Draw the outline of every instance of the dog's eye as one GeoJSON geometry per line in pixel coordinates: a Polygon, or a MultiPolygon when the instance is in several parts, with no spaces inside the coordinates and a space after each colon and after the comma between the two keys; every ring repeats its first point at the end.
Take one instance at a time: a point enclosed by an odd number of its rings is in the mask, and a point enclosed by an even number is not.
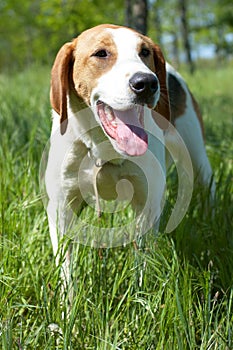
{"type": "Polygon", "coordinates": [[[100,50],[99,50],[93,54],[93,56],[101,58],[105,58],[108,57],[108,52],[106,50],[102,49],[100,50]]]}
{"type": "Polygon", "coordinates": [[[139,55],[145,58],[147,58],[150,54],[150,50],[146,48],[142,48],[139,55]]]}

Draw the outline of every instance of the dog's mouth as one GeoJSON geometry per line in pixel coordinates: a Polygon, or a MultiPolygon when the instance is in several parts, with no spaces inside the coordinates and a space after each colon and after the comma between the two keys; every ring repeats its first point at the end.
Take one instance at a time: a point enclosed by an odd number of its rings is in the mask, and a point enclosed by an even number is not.
{"type": "Polygon", "coordinates": [[[108,105],[101,101],[97,101],[97,112],[103,127],[108,136],[115,140],[119,149],[129,156],[138,156],[143,155],[146,151],[148,147],[148,136],[143,127],[144,121],[144,107],[140,105],[136,105],[130,109],[122,111],[114,109],[108,105]]]}

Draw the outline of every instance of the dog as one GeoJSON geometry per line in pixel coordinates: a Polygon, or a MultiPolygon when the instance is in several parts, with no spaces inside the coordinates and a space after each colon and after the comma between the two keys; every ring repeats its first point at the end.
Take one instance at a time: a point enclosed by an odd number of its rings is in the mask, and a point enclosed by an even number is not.
{"type": "MultiPolygon", "coordinates": [[[[144,218],[150,228],[153,222],[159,222],[166,182],[166,144],[172,149],[178,147],[166,131],[169,123],[173,125],[181,136],[190,155],[195,176],[199,182],[207,187],[211,185],[212,171],[205,149],[203,122],[198,105],[186,84],[178,72],[167,63],[159,46],[153,43],[151,39],[127,27],[105,24],[86,30],[72,41],[64,44],[58,52],[52,69],[50,97],[52,109],[52,128],[48,160],[45,179],[47,192],[49,200],[47,208],[50,233],[54,255],[57,256],[60,239],[66,234],[74,214],[79,216],[87,202],[84,195],[89,191],[96,202],[100,213],[99,197],[109,200],[117,198],[116,183],[124,178],[132,184],[134,189],[131,201],[132,207],[139,216],[147,202],[149,217],[144,218]],[[141,169],[145,172],[149,189],[146,189],[145,176],[142,176],[141,169]],[[156,160],[155,165],[151,160],[152,153],[156,160]],[[78,170],[82,168],[80,175],[78,170]]],[[[122,199],[127,191],[128,186],[123,186],[122,199]]],[[[66,256],[66,265],[69,266],[69,252],[66,256]]],[[[214,184],[210,191],[214,194],[214,184]]]]}

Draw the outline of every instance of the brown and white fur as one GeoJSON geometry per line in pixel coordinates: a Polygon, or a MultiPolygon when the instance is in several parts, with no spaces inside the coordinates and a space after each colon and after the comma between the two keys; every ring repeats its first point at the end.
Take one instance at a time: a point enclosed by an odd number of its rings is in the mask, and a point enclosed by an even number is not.
{"type": "Polygon", "coordinates": [[[47,209],[53,252],[57,254],[60,237],[66,233],[73,211],[80,213],[84,204],[77,176],[78,170],[84,156],[90,157],[90,167],[86,173],[85,181],[92,185],[94,168],[97,161],[103,165],[98,175],[98,191],[101,196],[108,199],[115,198],[115,184],[124,177],[128,178],[134,187],[134,194],[131,205],[140,211],[145,202],[146,193],[144,181],[130,161],[134,157],[140,157],[142,169],[147,169],[148,181],[152,183],[153,198],[149,206],[155,214],[155,218],[159,217],[164,188],[164,183],[160,170],[155,169],[150,163],[149,152],[153,152],[165,173],[165,148],[162,142],[152,140],[143,129],[149,130],[161,140],[173,142],[166,138],[166,133],[150,111],[154,110],[174,124],[184,141],[189,151],[196,176],[201,184],[209,186],[212,176],[212,171],[206,152],[203,137],[203,124],[197,104],[181,76],[166,62],[159,46],[153,43],[151,39],[125,27],[110,25],[100,25],[84,32],[72,41],[64,44],[58,53],[52,69],[51,86],[51,100],[53,120],[50,149],[46,173],[46,185],[49,201],[47,209]],[[109,149],[116,159],[105,162],[106,156],[98,146],[99,142],[107,141],[109,149]],[[92,113],[81,113],[81,109],[91,107],[92,113]],[[147,106],[150,110],[142,114],[143,106],[147,106]],[[92,124],[99,127],[92,130],[92,124]]]}

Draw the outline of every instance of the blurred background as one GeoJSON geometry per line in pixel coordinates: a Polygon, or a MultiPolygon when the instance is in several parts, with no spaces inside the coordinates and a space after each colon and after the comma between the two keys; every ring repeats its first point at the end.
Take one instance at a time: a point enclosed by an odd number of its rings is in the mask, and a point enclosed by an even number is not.
{"type": "Polygon", "coordinates": [[[232,0],[201,0],[197,1],[185,0],[117,0],[110,2],[102,0],[26,0],[22,2],[17,0],[0,0],[0,71],[22,70],[32,64],[47,64],[51,65],[58,50],[63,43],[70,40],[84,30],[101,23],[111,23],[133,27],[142,33],[148,35],[161,46],[168,60],[178,68],[182,63],[187,63],[190,72],[194,72],[200,63],[212,62],[220,64],[232,59],[233,51],[233,5],[232,0]]]}

